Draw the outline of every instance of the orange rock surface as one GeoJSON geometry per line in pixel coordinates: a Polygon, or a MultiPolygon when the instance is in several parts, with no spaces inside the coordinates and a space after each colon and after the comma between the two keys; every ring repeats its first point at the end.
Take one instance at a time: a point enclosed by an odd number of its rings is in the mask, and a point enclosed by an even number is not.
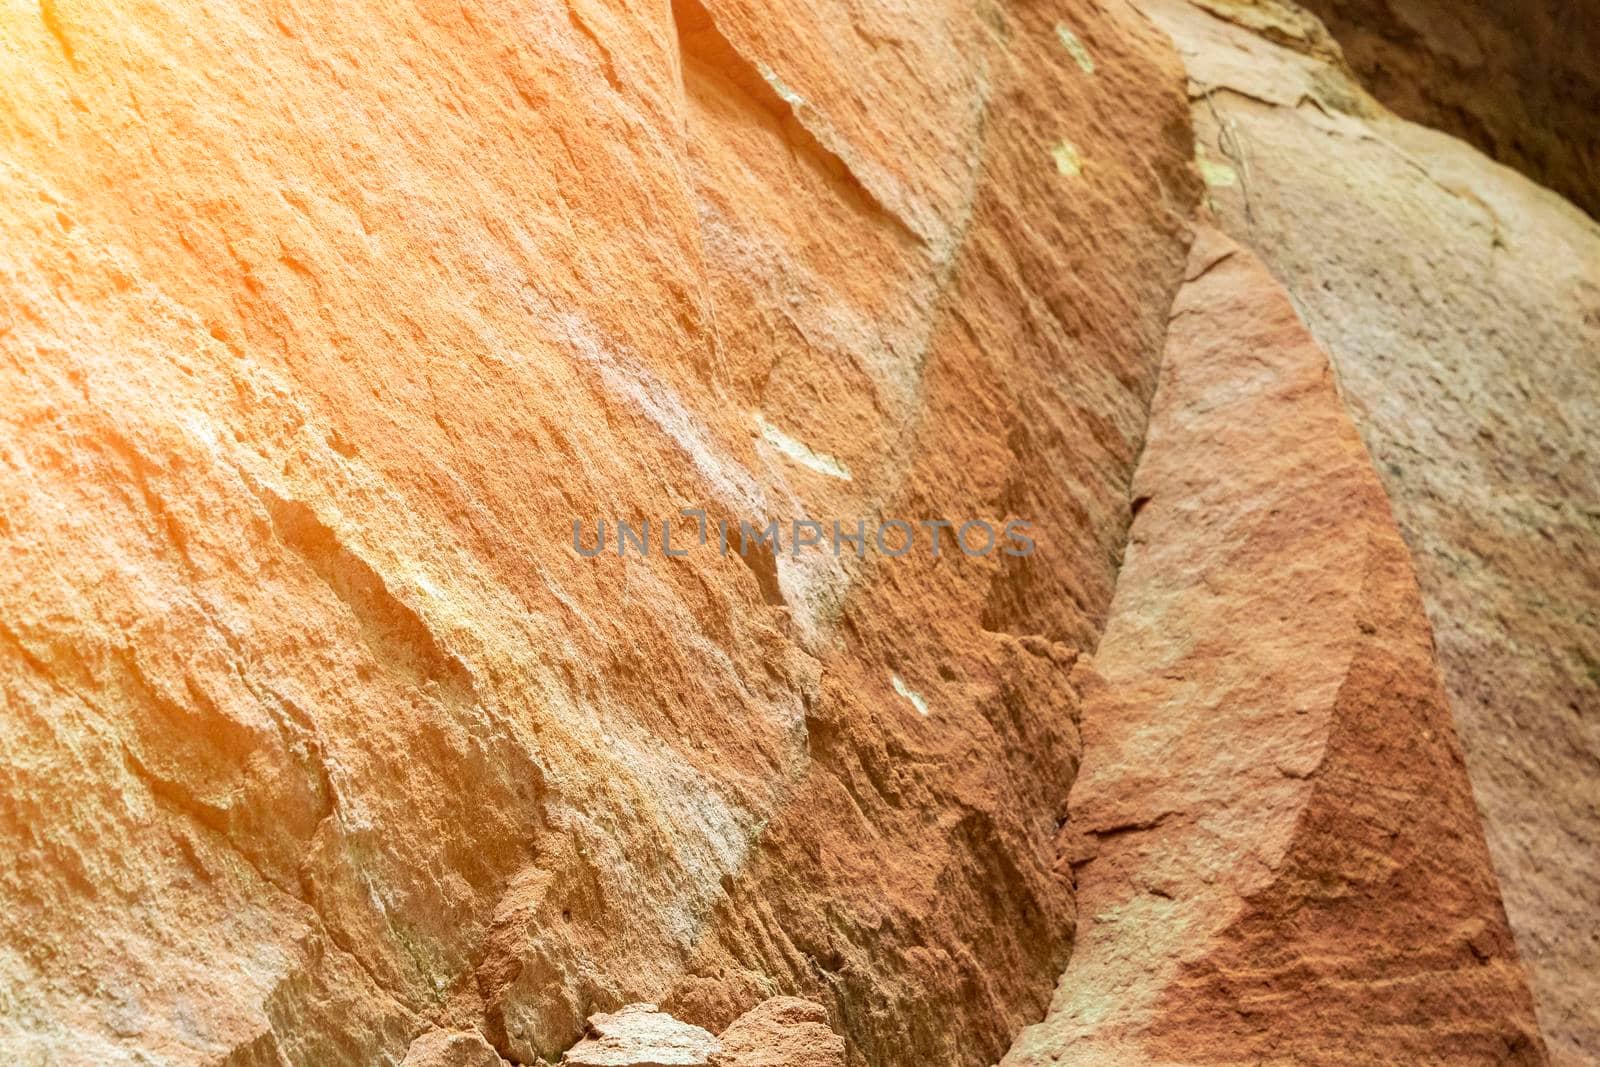
{"type": "Polygon", "coordinates": [[[516,1062],[559,1057],[592,1013],[648,1000],[714,1032],[772,994],[818,1000],[859,1056],[875,1063],[990,1063],[1039,1011],[1071,944],[1070,890],[1051,870],[1051,840],[1079,754],[1068,673],[1109,603],[1146,407],[1196,191],[1181,74],[1161,35],[1132,10],[1084,5],[629,3],[204,5],[57,2],[6,7],[0,66],[0,538],[0,795],[1,1057],[12,1063],[392,1064],[426,1033],[475,1031],[516,1062]],[[1026,519],[1040,524],[1035,557],[868,559],[578,556],[572,523],[673,517],[684,507],[724,519],[1026,519]],[[1067,23],[1093,74],[1062,44],[1067,23]]]}
{"type": "MultiPolygon", "coordinates": [[[[1455,585],[1433,557],[1463,539],[1510,547],[1497,523],[1454,525],[1387,471],[1401,442],[1448,463],[1476,453],[1442,431],[1408,437],[1356,374],[1374,347],[1347,344],[1380,304],[1322,305],[1293,280],[1381,470],[1374,475],[1319,350],[1249,254],[1194,223],[1202,201],[1237,234],[1235,201],[1256,176],[1218,143],[1219,103],[1196,79],[1208,60],[1281,112],[1380,114],[1338,70],[1333,40],[1297,8],[1207,0],[1255,44],[1184,38],[1167,2],[734,0],[199,4],[177,0],[45,0],[0,6],[0,847],[0,1052],[5,1064],[475,1067],[681,1056],[730,1067],[914,1067],[1044,1062],[1542,1063],[1543,1046],[1488,856],[1494,855],[1555,1042],[1579,1041],[1584,952],[1539,948],[1576,930],[1587,864],[1547,877],[1505,849],[1593,839],[1585,692],[1537,655],[1512,728],[1484,729],[1461,694],[1510,691],[1483,650],[1507,601],[1471,606],[1484,588],[1525,597],[1543,573],[1561,590],[1510,618],[1577,649],[1593,628],[1581,464],[1598,431],[1580,416],[1494,395],[1523,472],[1544,442],[1565,449],[1551,485],[1572,495],[1555,548],[1455,585]],[[806,521],[914,526],[914,551],[718,550],[718,531],[806,521]],[[1487,747],[1568,737],[1549,816],[1487,747]],[[1031,523],[1032,555],[957,551],[967,521],[1031,523]],[[1489,830],[1486,848],[1437,675],[1427,605],[1489,830]],[[1569,735],[1537,713],[1550,696],[1570,701],[1569,735]],[[1299,43],[1287,67],[1261,36],[1299,43]],[[618,524],[650,533],[623,552],[618,524]]],[[[1583,267],[1558,297],[1534,278],[1532,243],[1591,239],[1568,215],[1482,193],[1500,249],[1516,249],[1512,312],[1445,272],[1484,331],[1525,330],[1547,302],[1564,333],[1539,366],[1589,397],[1569,339],[1591,337],[1583,267]]],[[[1400,409],[1450,412],[1423,382],[1439,369],[1408,348],[1400,409]]],[[[1329,209],[1294,233],[1327,246],[1364,223],[1329,209]]],[[[1277,229],[1261,256],[1280,273],[1297,244],[1277,229]]],[[[1383,170],[1401,214],[1415,189],[1383,170]]]]}

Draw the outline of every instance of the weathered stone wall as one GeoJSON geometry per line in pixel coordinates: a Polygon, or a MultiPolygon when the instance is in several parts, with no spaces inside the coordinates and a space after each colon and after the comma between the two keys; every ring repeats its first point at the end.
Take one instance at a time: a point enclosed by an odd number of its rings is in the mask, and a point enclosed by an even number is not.
{"type": "Polygon", "coordinates": [[[1169,1062],[1541,1062],[1543,1048],[1488,858],[1493,855],[1554,1049],[1579,1056],[1593,1029],[1582,1007],[1593,834],[1594,469],[1595,229],[1581,216],[1445,139],[1391,120],[1350,80],[1316,19],[1282,4],[972,0],[208,4],[51,0],[0,7],[0,1057],[16,1064],[478,1067],[609,1055],[608,1042],[690,1041],[705,1061],[784,1067],[991,1064],[1050,1010],[1010,1053],[1169,1062]],[[924,527],[912,553],[717,552],[683,510],[717,526],[919,520],[1032,522],[1034,555],[933,553],[924,527]],[[1329,353],[1333,372],[1270,278],[1196,221],[1207,212],[1268,263],[1329,353]],[[1419,604],[1427,607],[1487,827],[1486,854],[1419,604]],[[617,552],[617,522],[651,523],[652,552],[617,552]]]}
{"type": "Polygon", "coordinates": [[[518,1062],[559,1055],[593,1012],[654,1000],[715,1031],[773,993],[806,993],[871,1063],[990,1063],[1043,1004],[1071,943],[1071,892],[1051,871],[1051,840],[1078,758],[1071,665],[1103,621],[1127,519],[1126,496],[1195,194],[1181,72],[1162,36],[1130,10],[1081,4],[612,3],[224,5],[60,2],[6,7],[0,65],[0,539],[4,713],[0,720],[0,1047],[9,1063],[392,1064],[426,1030],[477,1031],[518,1062]],[[572,521],[660,520],[687,506],[719,519],[1027,519],[1038,523],[1037,556],[880,559],[578,556],[572,521]]]}
{"type": "Polygon", "coordinates": [[[1261,262],[1215,231],[1202,231],[1175,306],[1148,442],[1135,484],[1138,513],[1103,643],[1075,669],[1083,694],[1084,762],[1060,845],[1079,889],[1079,938],[1048,1018],[1019,1037],[1006,1067],[1110,1063],[1335,1065],[1545,1063],[1530,996],[1502,907],[1433,656],[1432,641],[1410,561],[1368,457],[1336,393],[1326,360],[1261,262]]]}

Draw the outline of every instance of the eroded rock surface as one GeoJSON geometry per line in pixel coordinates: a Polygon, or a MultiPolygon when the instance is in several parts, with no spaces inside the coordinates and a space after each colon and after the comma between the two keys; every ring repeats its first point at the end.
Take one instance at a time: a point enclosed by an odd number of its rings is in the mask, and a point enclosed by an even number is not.
{"type": "MultiPolygon", "coordinates": [[[[1176,42],[1189,70],[1200,157],[1212,181],[1206,197],[1224,226],[1268,263],[1329,355],[1343,396],[1371,454],[1413,557],[1510,920],[1532,976],[1543,1030],[1558,1062],[1600,1064],[1600,669],[1600,230],[1569,203],[1455,139],[1388,115],[1323,57],[1287,29],[1254,32],[1192,5],[1161,0],[1144,5],[1176,42]]],[[[1247,5],[1265,24],[1280,26],[1281,5],[1247,5]]],[[[1452,18],[1470,23],[1470,8],[1458,8],[1452,18]]]]}
{"type": "Polygon", "coordinates": [[[830,1028],[826,1009],[813,1001],[781,996],[765,1000],[740,1016],[718,1036],[677,1019],[652,1004],[630,1004],[613,1013],[596,1014],[587,1021],[584,1038],[564,1055],[561,1064],[572,1067],[846,1067],[846,1042],[830,1028]]]}
{"type": "Polygon", "coordinates": [[[479,1033],[441,1030],[432,1030],[416,1038],[408,1049],[400,1067],[504,1067],[505,1062],[479,1033]]]}
{"type": "Polygon", "coordinates": [[[1080,936],[1048,1018],[1022,1035],[1004,1062],[1009,1066],[1124,1063],[1469,1064],[1545,1062],[1525,979],[1503,912],[1440,680],[1414,574],[1378,479],[1336,393],[1327,361],[1261,263],[1213,230],[1198,239],[1172,320],[1147,446],[1135,483],[1137,514],[1106,634],[1092,662],[1079,660],[1085,759],[1063,835],[1064,862],[1077,872],[1080,936]]]}
{"type": "MultiPolygon", "coordinates": [[[[1367,151],[1374,105],[1338,73],[1336,45],[1313,18],[1281,4],[1207,3],[1236,38],[1198,46],[1226,70],[1202,75],[1141,12],[1121,4],[710,0],[264,5],[54,0],[0,11],[0,852],[0,1059],[16,1064],[487,1067],[493,1063],[716,1063],[726,1067],[990,1065],[1044,1012],[1075,937],[1074,864],[1083,885],[1083,934],[1051,1014],[1011,1054],[1148,1062],[1538,1062],[1542,1052],[1444,709],[1406,552],[1316,349],[1249,258],[1207,234],[1176,311],[1203,174],[1230,228],[1260,177],[1218,128],[1196,164],[1192,121],[1227,125],[1225,83],[1272,114],[1319,115],[1367,151]],[[698,523],[1033,522],[1034,555],[933,553],[717,552],[698,523]],[[617,522],[650,523],[650,554],[617,552],[617,522]],[[1139,465],[1164,345],[1168,353],[1157,434],[1139,465]],[[1068,820],[1086,712],[1093,759],[1068,820]],[[613,539],[591,557],[572,538],[604,521],[613,539]]],[[[1589,254],[1588,231],[1531,196],[1459,190],[1454,152],[1408,132],[1390,212],[1414,210],[1415,171],[1462,203],[1483,286],[1424,327],[1442,335],[1453,313],[1509,334],[1491,373],[1572,436],[1494,425],[1514,445],[1500,484],[1533,470],[1540,441],[1566,449],[1540,476],[1565,497],[1529,529],[1444,521],[1431,498],[1390,479],[1438,624],[1450,689],[1512,706],[1528,736],[1464,724],[1519,934],[1550,937],[1542,994],[1564,1041],[1583,1041],[1571,934],[1588,867],[1546,875],[1514,850],[1585,842],[1586,691],[1556,664],[1596,626],[1579,586],[1594,527],[1581,441],[1596,440],[1570,342],[1596,327],[1584,265],[1542,335],[1533,241],[1589,254]],[[1556,747],[1556,818],[1530,817],[1528,765],[1478,754],[1503,740],[1556,747]],[[1530,624],[1528,676],[1509,674],[1493,618],[1530,624]],[[1555,346],[1533,379],[1508,357],[1527,338],[1555,346]],[[1465,543],[1494,577],[1449,583],[1465,543]],[[1543,565],[1569,580],[1545,600],[1527,599],[1543,565]],[[1556,729],[1534,711],[1551,697],[1575,712],[1556,729]]],[[[1480,477],[1487,456],[1449,433],[1439,366],[1408,350],[1396,407],[1440,419],[1413,440],[1370,390],[1345,386],[1385,472],[1399,443],[1430,451],[1436,476],[1480,477]]],[[[1330,248],[1368,224],[1333,212],[1306,224],[1330,248]]]]}
{"type": "Polygon", "coordinates": [[[647,1000],[713,1032],[777,993],[817,999],[860,1057],[874,1064],[989,1064],[1043,1007],[1072,937],[1070,888],[1052,870],[1051,838],[1078,760],[1071,664],[1099,635],[1127,522],[1126,497],[1197,189],[1182,74],[1164,37],[1131,9],[1090,4],[612,2],[230,5],[66,1],[6,7],[0,63],[0,701],[0,1059],[25,1064],[393,1064],[427,1032],[478,1032],[507,1060],[553,1060],[579,1039],[587,1015],[647,1000]],[[762,558],[579,556],[572,523],[662,521],[684,507],[718,520],[1027,519],[1039,524],[1034,557],[762,558]]]}

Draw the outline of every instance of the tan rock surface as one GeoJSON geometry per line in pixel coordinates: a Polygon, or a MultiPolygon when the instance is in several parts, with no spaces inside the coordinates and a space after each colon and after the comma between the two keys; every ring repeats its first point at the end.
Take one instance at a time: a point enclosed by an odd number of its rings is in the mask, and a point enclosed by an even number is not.
{"type": "Polygon", "coordinates": [[[1179,2],[1145,5],[1178,43],[1190,73],[1198,142],[1215,178],[1207,196],[1225,227],[1267,261],[1330,356],[1342,394],[1373,458],[1414,559],[1446,684],[1513,929],[1533,979],[1541,1023],[1557,1062],[1600,1064],[1600,665],[1600,236],[1600,228],[1568,203],[1448,136],[1388,116],[1326,63],[1179,2]]]}
{"type": "Polygon", "coordinates": [[[505,1062],[479,1033],[434,1030],[417,1037],[408,1048],[400,1067],[504,1067],[505,1062]]]}
{"type": "Polygon", "coordinates": [[[714,1031],[779,992],[815,998],[867,1063],[989,1064],[1043,1007],[1073,931],[1070,891],[1051,869],[1051,838],[1078,760],[1071,663],[1096,638],[1114,583],[1130,478],[1195,195],[1181,71],[1162,36],[1130,9],[1087,4],[620,3],[218,5],[58,1],[5,7],[0,69],[0,590],[0,1058],[15,1064],[392,1064],[431,1031],[479,1032],[506,1058],[557,1058],[594,1012],[649,1000],[714,1031]],[[1035,519],[1041,551],[1027,561],[914,555],[901,561],[582,558],[569,546],[573,521],[663,519],[688,506],[721,518],[1035,519]]]}
{"type": "Polygon", "coordinates": [[[846,1042],[829,1027],[827,1011],[820,1004],[799,998],[779,996],[767,999],[740,1016],[718,1036],[677,1019],[652,1004],[630,1004],[613,1013],[598,1014],[588,1019],[584,1038],[565,1053],[561,1063],[573,1067],[809,1067],[846,1067],[846,1042]]]}
{"type": "Polygon", "coordinates": [[[1080,936],[1047,1020],[1023,1033],[1004,1062],[1009,1067],[1055,1064],[1471,1064],[1544,1062],[1529,995],[1502,909],[1439,679],[1415,578],[1379,482],[1334,388],[1327,361],[1261,264],[1215,231],[1202,233],[1175,306],[1146,450],[1135,481],[1137,516],[1105,636],[1093,660],[1079,660],[1085,756],[1063,837],[1064,860],[1077,870],[1080,936]]]}

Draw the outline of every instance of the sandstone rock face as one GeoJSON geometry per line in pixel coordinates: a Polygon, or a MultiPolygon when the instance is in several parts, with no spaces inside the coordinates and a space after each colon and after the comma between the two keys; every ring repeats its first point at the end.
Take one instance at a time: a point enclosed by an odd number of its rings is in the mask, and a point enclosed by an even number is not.
{"type": "Polygon", "coordinates": [[[741,1015],[718,1038],[701,1028],[682,1022],[652,1004],[630,1004],[613,1013],[596,1014],[588,1020],[584,1039],[567,1051],[561,1062],[566,1067],[777,1067],[846,1067],[846,1041],[829,1028],[826,1008],[801,998],[779,996],[768,999],[741,1015]]]}
{"type": "Polygon", "coordinates": [[[1043,1007],[1073,934],[1070,887],[1052,871],[1052,838],[1079,758],[1072,662],[1098,639],[1127,522],[1126,496],[1198,187],[1181,72],[1164,38],[1133,10],[1089,4],[563,2],[258,5],[55,1],[7,9],[0,61],[0,701],[0,1053],[10,1064],[394,1064],[432,1032],[477,1033],[511,1061],[555,1060],[596,1012],[648,1000],[714,1032],[776,993],[817,999],[862,1062],[988,1064],[1043,1007]],[[724,520],[1025,519],[1038,523],[1035,556],[793,557],[579,555],[573,523],[661,521],[684,507],[724,520]]]}
{"type": "Polygon", "coordinates": [[[1594,216],[1600,217],[1600,129],[1593,119],[1600,111],[1600,4],[1592,0],[1324,0],[1307,0],[1306,7],[1324,17],[1362,81],[1388,106],[1406,118],[1452,133],[1567,197],[1594,216]]]}
{"type": "Polygon", "coordinates": [[[1189,5],[1162,1],[1145,5],[1176,42],[1189,70],[1201,160],[1213,180],[1206,198],[1230,233],[1256,250],[1283,283],[1330,357],[1344,399],[1377,466],[1414,560],[1509,917],[1532,975],[1542,1026],[1557,1062],[1600,1063],[1600,784],[1600,453],[1600,228],[1569,204],[1451,138],[1386,115],[1311,47],[1316,37],[1270,19],[1279,8],[1250,6],[1290,48],[1189,5]]]}
{"type": "Polygon", "coordinates": [[[1517,931],[1541,978],[1539,1010],[1564,1055],[1588,1049],[1595,848],[1550,871],[1533,858],[1594,844],[1593,638],[1595,377],[1577,354],[1595,338],[1593,227],[1443,141],[1390,120],[1340,73],[1337,45],[1312,16],[1279,3],[1149,1],[1152,19],[1127,4],[950,0],[587,0],[243,5],[50,0],[0,13],[0,915],[0,1060],[21,1065],[277,1067],[716,1064],[720,1067],[970,1067],[1007,1062],[1538,1063],[1544,1054],[1435,671],[1427,603],[1517,931]],[[1424,593],[1322,355],[1253,259],[1194,221],[1202,199],[1281,274],[1324,341],[1419,564],[1424,593]],[[1033,554],[959,551],[966,521],[1032,523],[1033,554]],[[1341,251],[1376,218],[1409,242],[1403,264],[1341,251]],[[1282,171],[1240,148],[1258,113],[1285,122],[1282,171]],[[911,523],[914,550],[899,555],[843,541],[890,520],[911,523]],[[720,530],[780,528],[782,546],[719,552],[720,530]],[[1350,165],[1306,159],[1304,133],[1349,139],[1350,165]],[[1448,343],[1483,342],[1454,393],[1448,343]],[[1382,212],[1339,183],[1381,181],[1382,212]],[[1493,413],[1488,437],[1460,433],[1466,411],[1493,413]]]}
{"type": "Polygon", "coordinates": [[[1198,239],[1173,317],[1146,450],[1134,485],[1139,508],[1106,634],[1092,662],[1079,660],[1085,755],[1062,845],[1079,887],[1079,939],[1048,1019],[1023,1034],[1005,1064],[1230,1063],[1360,1064],[1544,1062],[1530,999],[1500,902],[1441,687],[1415,579],[1380,485],[1336,393],[1326,361],[1261,263],[1213,231],[1198,239]]]}

